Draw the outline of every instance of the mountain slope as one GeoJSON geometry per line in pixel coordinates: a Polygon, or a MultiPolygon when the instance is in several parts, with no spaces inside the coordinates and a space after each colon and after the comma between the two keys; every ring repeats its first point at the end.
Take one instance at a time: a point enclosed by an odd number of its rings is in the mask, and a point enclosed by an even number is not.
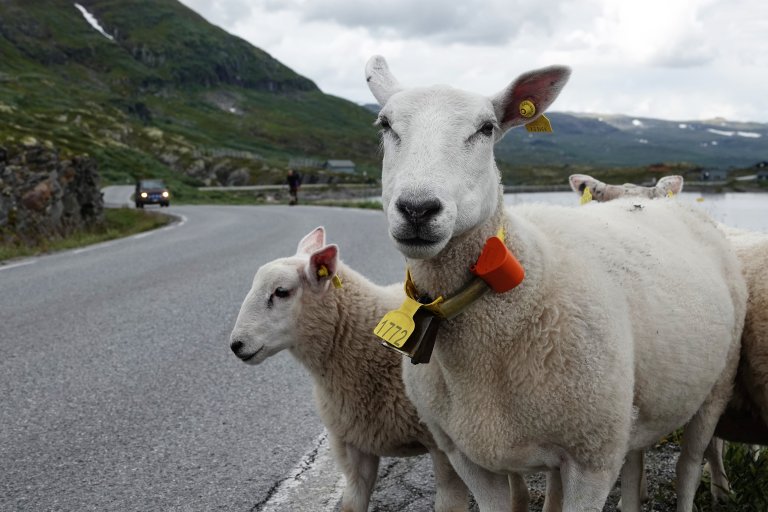
{"type": "Polygon", "coordinates": [[[682,122],[614,115],[601,115],[555,113],[549,114],[554,130],[552,134],[529,134],[522,128],[512,131],[497,146],[497,155],[500,160],[512,163],[520,162],[544,165],[590,165],[598,167],[612,167],[642,166],[660,162],[685,162],[704,167],[744,167],[768,159],[768,124],[731,122],[721,119],[682,122]]]}
{"type": "Polygon", "coordinates": [[[92,153],[100,162],[103,174],[112,182],[149,174],[182,179],[190,183],[227,182],[235,175],[242,181],[280,181],[289,158],[348,158],[356,161],[361,169],[376,172],[377,143],[372,114],[349,101],[323,94],[312,81],[292,71],[266,53],[206,22],[203,18],[174,0],[83,0],[79,3],[97,20],[106,35],[99,32],[70,1],[30,2],[19,0],[0,0],[0,141],[30,137],[49,142],[68,151],[92,153]]]}

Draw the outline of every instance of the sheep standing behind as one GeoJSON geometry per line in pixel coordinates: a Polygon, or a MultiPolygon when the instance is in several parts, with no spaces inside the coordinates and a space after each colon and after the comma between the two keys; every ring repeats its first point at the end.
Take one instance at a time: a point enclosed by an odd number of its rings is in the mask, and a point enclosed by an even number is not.
{"type": "Polygon", "coordinates": [[[231,348],[240,359],[253,366],[286,348],[313,376],[315,397],[319,413],[328,431],[334,456],[346,479],[341,510],[345,512],[362,512],[367,510],[381,456],[411,456],[429,452],[433,461],[437,490],[435,510],[439,512],[456,512],[468,510],[467,488],[454,471],[444,453],[439,450],[425,425],[420,421],[415,408],[405,395],[402,379],[402,356],[380,347],[371,332],[381,316],[401,303],[402,285],[378,286],[340,262],[336,245],[325,245],[325,230],[320,226],[300,241],[296,256],[275,260],[262,266],[255,275],[252,287],[243,303],[231,336],[231,348]],[[344,280],[340,288],[330,286],[339,274],[344,280]]]}
{"type": "MultiPolygon", "coordinates": [[[[741,355],[733,395],[715,431],[717,436],[727,441],[763,444],[768,444],[768,235],[733,228],[720,224],[720,228],[731,243],[741,264],[748,291],[748,297],[744,328],[741,341],[741,355]]],[[[580,195],[589,187],[593,200],[603,202],[622,197],[656,198],[681,193],[683,186],[683,178],[679,176],[669,176],[660,179],[655,187],[646,187],[629,184],[619,185],[609,185],[588,175],[575,174],[568,177],[571,188],[580,195]]],[[[706,453],[711,466],[712,475],[711,492],[714,498],[724,501],[729,486],[722,459],[723,443],[714,438],[706,453]]]]}
{"type": "Polygon", "coordinates": [[[651,199],[665,197],[669,195],[675,195],[682,192],[684,180],[682,176],[674,175],[661,178],[654,186],[650,187],[640,186],[628,183],[621,185],[613,185],[607,184],[588,175],[578,174],[574,174],[569,177],[569,182],[572,189],[578,193],[583,194],[586,188],[589,188],[592,199],[598,202],[603,202],[622,197],[642,197],[651,199]]]}
{"type": "Polygon", "coordinates": [[[472,268],[487,240],[501,231],[507,234],[503,243],[525,269],[525,280],[511,291],[485,294],[454,318],[442,322],[429,364],[404,365],[406,391],[435,438],[472,491],[482,512],[510,510],[507,476],[513,472],[560,469],[564,512],[601,510],[620,471],[625,510],[639,511],[640,474],[631,461],[664,435],[686,424],[677,470],[678,512],[691,512],[704,451],[729,397],[736,369],[747,292],[733,251],[709,218],[674,201],[657,201],[638,212],[626,200],[600,206],[606,211],[532,204],[506,209],[492,147],[511,127],[538,121],[567,81],[569,69],[555,66],[525,73],[492,99],[445,86],[402,88],[381,57],[372,57],[366,69],[366,82],[382,107],[377,124],[382,128],[382,201],[392,242],[405,255],[418,296],[451,297],[473,280],[472,268]]]}

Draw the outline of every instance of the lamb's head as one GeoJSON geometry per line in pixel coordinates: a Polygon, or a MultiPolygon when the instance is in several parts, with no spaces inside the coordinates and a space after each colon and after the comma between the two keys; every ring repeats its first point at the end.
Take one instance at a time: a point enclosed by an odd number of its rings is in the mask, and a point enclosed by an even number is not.
{"type": "Polygon", "coordinates": [[[569,182],[572,189],[580,195],[584,193],[586,187],[588,187],[592,196],[593,200],[600,202],[607,201],[621,197],[640,197],[653,199],[654,198],[666,197],[670,194],[675,195],[682,191],[684,180],[682,176],[673,175],[664,177],[659,180],[654,187],[645,187],[632,184],[614,185],[607,184],[588,175],[574,174],[569,177],[569,182]]]}
{"type": "Polygon", "coordinates": [[[421,259],[431,258],[438,254],[452,238],[476,227],[488,219],[498,207],[500,176],[494,160],[493,146],[510,128],[533,121],[551,105],[568,79],[570,71],[567,67],[555,66],[525,73],[498,94],[491,98],[443,86],[405,89],[399,85],[381,56],[373,56],[366,65],[366,79],[372,92],[382,107],[376,123],[381,129],[383,153],[382,180],[382,203],[387,216],[390,236],[399,250],[407,257],[421,259]]]}
{"type": "Polygon", "coordinates": [[[235,355],[248,364],[258,364],[284,349],[294,347],[299,340],[299,326],[308,303],[319,301],[328,290],[330,281],[335,274],[338,263],[338,246],[325,244],[325,230],[320,226],[301,240],[295,256],[275,260],[260,267],[256,273],[251,288],[242,305],[234,328],[230,337],[230,346],[235,355]]]}

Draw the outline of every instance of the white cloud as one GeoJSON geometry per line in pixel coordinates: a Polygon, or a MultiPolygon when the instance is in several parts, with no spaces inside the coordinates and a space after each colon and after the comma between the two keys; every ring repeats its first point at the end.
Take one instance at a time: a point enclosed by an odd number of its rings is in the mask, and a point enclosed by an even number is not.
{"type": "Polygon", "coordinates": [[[647,0],[643,2],[603,0],[532,2],[521,0],[464,0],[460,3],[431,0],[420,2],[365,0],[181,0],[214,23],[260,47],[291,68],[315,81],[324,91],[361,103],[374,102],[363,81],[363,65],[372,54],[383,54],[402,83],[409,85],[444,83],[488,94],[498,91],[523,71],[554,63],[568,64],[575,69],[571,81],[553,107],[558,110],[601,112],[684,120],[706,119],[722,116],[730,119],[768,121],[768,99],[762,90],[768,78],[768,2],[760,0],[647,0]]]}

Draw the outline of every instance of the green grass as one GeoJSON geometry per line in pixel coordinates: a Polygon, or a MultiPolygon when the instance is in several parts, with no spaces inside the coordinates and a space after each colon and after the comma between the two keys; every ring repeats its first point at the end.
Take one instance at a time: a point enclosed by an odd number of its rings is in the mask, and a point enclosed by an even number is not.
{"type": "Polygon", "coordinates": [[[105,219],[102,225],[74,233],[66,237],[42,241],[38,244],[33,246],[9,244],[0,244],[0,261],[16,258],[26,257],[63,250],[77,248],[101,242],[131,235],[161,227],[169,223],[173,218],[166,215],[129,209],[105,209],[105,219]]]}
{"type": "MultiPolygon", "coordinates": [[[[748,445],[736,443],[727,443],[724,458],[725,467],[731,488],[728,501],[717,505],[716,512],[729,512],[764,511],[768,510],[768,449],[759,450],[757,458],[753,458],[748,445]]],[[[695,502],[700,512],[714,512],[710,490],[710,480],[709,475],[705,475],[698,489],[695,502]]]]}

